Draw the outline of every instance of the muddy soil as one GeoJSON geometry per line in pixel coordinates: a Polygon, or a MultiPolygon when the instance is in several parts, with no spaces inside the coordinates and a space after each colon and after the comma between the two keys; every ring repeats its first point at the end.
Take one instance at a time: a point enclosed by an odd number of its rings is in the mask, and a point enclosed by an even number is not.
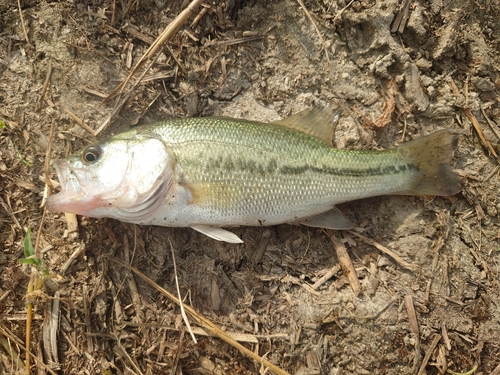
{"type": "MultiPolygon", "coordinates": [[[[220,339],[197,333],[196,345],[187,332],[177,305],[115,259],[138,268],[159,285],[177,295],[173,257],[183,300],[225,331],[239,334],[243,345],[291,374],[441,374],[447,371],[500,374],[500,225],[498,221],[500,184],[498,160],[493,153],[499,152],[500,34],[500,5],[494,1],[349,1],[313,0],[302,4],[295,0],[206,2],[159,52],[156,60],[135,87],[126,86],[127,101],[117,110],[117,100],[103,100],[129,73],[152,42],[188,4],[172,0],[124,1],[22,1],[22,18],[15,2],[0,2],[0,229],[1,373],[24,374],[28,300],[33,303],[30,350],[32,373],[97,374],[216,374],[265,373],[263,366],[220,339]],[[451,129],[460,136],[452,166],[461,178],[462,192],[452,197],[388,196],[343,204],[340,208],[357,226],[355,232],[336,232],[349,251],[362,291],[357,296],[340,266],[328,231],[287,225],[265,228],[233,228],[245,243],[238,246],[217,242],[189,229],[142,227],[110,220],[79,217],[75,229],[64,214],[43,211],[46,154],[55,161],[98,139],[141,124],[174,117],[220,115],[272,122],[304,109],[334,103],[342,108],[334,139],[337,148],[382,150],[442,129],[451,129]],[[36,269],[20,262],[27,228],[38,238],[37,255],[50,276],[38,290],[27,292],[36,269]],[[411,265],[407,268],[372,244],[385,246],[411,265]],[[329,270],[331,277],[312,288],[329,270]],[[485,136],[482,142],[472,119],[485,136]],[[358,232],[374,242],[358,238],[358,232]]],[[[52,168],[47,177],[58,180],[52,168]]]]}

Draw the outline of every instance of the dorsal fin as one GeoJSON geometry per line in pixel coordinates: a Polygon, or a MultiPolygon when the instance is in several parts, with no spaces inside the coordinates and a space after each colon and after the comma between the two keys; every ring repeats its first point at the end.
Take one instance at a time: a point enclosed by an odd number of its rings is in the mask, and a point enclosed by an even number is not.
{"type": "Polygon", "coordinates": [[[335,123],[336,124],[339,117],[340,111],[329,106],[328,107],[308,109],[295,114],[279,121],[273,122],[272,124],[283,126],[309,135],[317,138],[323,141],[330,146],[332,146],[335,123]]]}

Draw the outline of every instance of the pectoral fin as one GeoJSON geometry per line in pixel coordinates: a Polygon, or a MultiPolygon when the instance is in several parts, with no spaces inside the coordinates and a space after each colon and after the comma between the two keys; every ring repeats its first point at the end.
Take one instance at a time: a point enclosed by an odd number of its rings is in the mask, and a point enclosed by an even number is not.
{"type": "Polygon", "coordinates": [[[316,227],[330,229],[341,230],[352,229],[354,226],[352,222],[347,218],[344,215],[340,210],[334,207],[334,208],[328,211],[324,212],[320,214],[298,220],[298,223],[304,225],[312,227],[316,227]]]}
{"type": "Polygon", "coordinates": [[[191,228],[216,240],[231,243],[244,243],[238,236],[231,232],[221,228],[217,227],[212,227],[204,225],[194,225],[196,226],[191,226],[191,228]]]}

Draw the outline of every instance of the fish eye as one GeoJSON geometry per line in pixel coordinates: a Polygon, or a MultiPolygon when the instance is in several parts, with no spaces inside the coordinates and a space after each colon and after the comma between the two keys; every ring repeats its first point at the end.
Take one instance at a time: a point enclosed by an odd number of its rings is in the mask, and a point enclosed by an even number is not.
{"type": "Polygon", "coordinates": [[[90,165],[94,163],[98,160],[102,153],[101,147],[97,146],[87,146],[83,151],[81,155],[81,159],[84,164],[90,165]]]}

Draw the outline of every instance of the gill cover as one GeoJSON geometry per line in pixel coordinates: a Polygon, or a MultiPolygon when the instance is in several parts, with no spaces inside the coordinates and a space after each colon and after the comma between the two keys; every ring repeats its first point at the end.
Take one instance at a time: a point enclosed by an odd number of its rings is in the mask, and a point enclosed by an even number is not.
{"type": "Polygon", "coordinates": [[[78,153],[61,162],[57,162],[55,166],[62,188],[61,192],[52,196],[48,200],[47,205],[50,210],[69,212],[92,217],[112,217],[120,219],[133,217],[139,219],[158,207],[168,188],[172,173],[173,158],[161,140],[149,135],[137,135],[126,138],[122,135],[98,144],[88,146],[78,153]]]}

